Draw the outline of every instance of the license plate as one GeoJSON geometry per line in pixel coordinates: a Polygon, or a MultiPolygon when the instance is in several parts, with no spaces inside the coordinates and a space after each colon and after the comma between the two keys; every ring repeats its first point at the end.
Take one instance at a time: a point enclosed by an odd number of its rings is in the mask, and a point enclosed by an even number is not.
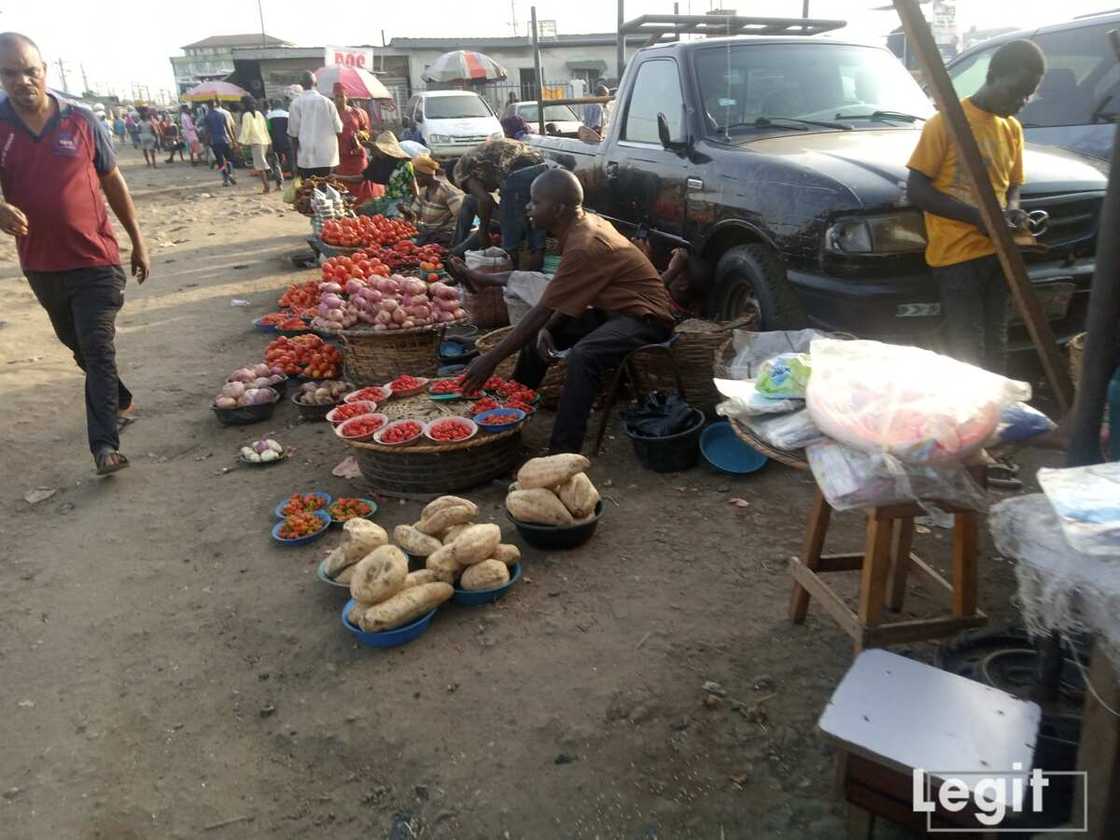
{"type": "Polygon", "coordinates": [[[896,317],[901,318],[936,317],[941,314],[941,303],[909,303],[897,305],[896,310],[896,317]]]}
{"type": "MultiPolygon", "coordinates": [[[[1076,289],[1075,283],[1067,282],[1055,282],[1040,286],[1035,286],[1034,291],[1044,315],[1048,321],[1061,321],[1067,317],[1070,305],[1076,289]]],[[[1012,303],[1011,307],[1012,313],[1011,322],[1017,324],[1022,324],[1023,320],[1012,303]]]]}

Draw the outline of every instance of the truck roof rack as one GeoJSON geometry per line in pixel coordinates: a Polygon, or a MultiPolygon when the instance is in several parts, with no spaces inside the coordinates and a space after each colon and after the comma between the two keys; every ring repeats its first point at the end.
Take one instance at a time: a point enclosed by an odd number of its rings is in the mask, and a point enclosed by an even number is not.
{"type": "Polygon", "coordinates": [[[668,37],[678,40],[681,34],[699,34],[711,37],[721,37],[746,35],[761,36],[777,36],[782,35],[811,36],[845,27],[847,21],[805,18],[775,18],[722,15],[654,15],[641,16],[623,24],[620,30],[622,34],[649,34],[648,45],[653,45],[668,37]]]}

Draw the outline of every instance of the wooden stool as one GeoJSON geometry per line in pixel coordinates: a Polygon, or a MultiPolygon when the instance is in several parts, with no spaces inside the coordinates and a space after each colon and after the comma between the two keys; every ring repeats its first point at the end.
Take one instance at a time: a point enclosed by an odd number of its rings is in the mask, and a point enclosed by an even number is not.
{"type": "Polygon", "coordinates": [[[855,642],[855,650],[949,636],[987,622],[987,616],[977,608],[977,555],[979,515],[976,511],[950,505],[940,505],[953,515],[952,584],[911,551],[915,518],[925,513],[916,503],[874,507],[867,511],[865,553],[829,555],[821,554],[833,510],[818,488],[811,513],[801,558],[791,560],[791,574],[795,580],[788,614],[794,623],[804,623],[811,597],[815,597],[855,642]],[[903,605],[907,578],[912,565],[949,593],[953,612],[949,616],[882,623],[883,606],[899,612],[903,605]],[[836,592],[820,577],[823,573],[858,570],[861,574],[858,612],[851,610],[836,592]]]}

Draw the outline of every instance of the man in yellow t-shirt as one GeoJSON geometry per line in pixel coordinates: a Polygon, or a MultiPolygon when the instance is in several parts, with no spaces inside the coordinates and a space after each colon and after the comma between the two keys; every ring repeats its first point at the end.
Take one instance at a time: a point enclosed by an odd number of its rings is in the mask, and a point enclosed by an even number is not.
{"type": "MultiPolygon", "coordinates": [[[[986,231],[971,180],[964,168],[941,112],[926,122],[921,138],[908,164],[910,171],[907,188],[910,201],[925,213],[928,244],[925,255],[940,289],[947,352],[957,359],[1001,373],[1005,367],[1008,315],[1008,292],[993,244],[986,231]]],[[[990,62],[985,83],[974,95],[960,102],[984,161],[994,191],[1010,227],[1017,230],[1026,224],[1026,213],[1019,208],[1019,190],[1023,180],[1023,129],[1014,116],[1032,96],[1045,72],[1045,59],[1039,47],[1029,40],[1014,40],[997,49],[990,62]]]]}

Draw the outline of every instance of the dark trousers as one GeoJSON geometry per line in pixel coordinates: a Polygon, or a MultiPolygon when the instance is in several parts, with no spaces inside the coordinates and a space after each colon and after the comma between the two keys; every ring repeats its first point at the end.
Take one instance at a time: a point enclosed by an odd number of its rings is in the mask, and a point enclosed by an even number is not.
{"type": "Polygon", "coordinates": [[[211,147],[219,170],[222,174],[224,183],[229,183],[232,176],[233,163],[231,147],[225,143],[213,143],[211,147]]]}
{"type": "Polygon", "coordinates": [[[958,360],[1001,374],[1005,371],[1008,338],[1008,289],[997,257],[992,255],[932,270],[940,290],[943,319],[943,332],[947,354],[958,360]]]}
{"type": "MultiPolygon", "coordinates": [[[[590,312],[580,319],[569,319],[551,330],[557,349],[572,348],[566,358],[567,366],[566,378],[552,432],[549,449],[554,452],[581,452],[590,414],[605,372],[618,366],[629,353],[644,345],[666,341],[673,334],[670,326],[657,320],[629,315],[607,315],[597,312],[590,312]]],[[[536,390],[544,377],[550,362],[542,357],[534,340],[520,351],[513,379],[536,390]]]]}
{"type": "Polygon", "coordinates": [[[26,272],[31,288],[48,315],[58,339],[73,352],[76,363],[85,373],[85,401],[89,446],[94,455],[106,448],[119,449],[118,412],[131,406],[132,395],[119,378],[115,358],[115,319],[124,302],[125,273],[120,266],[101,266],[58,272],[26,272]]]}
{"type": "Polygon", "coordinates": [[[310,168],[298,167],[298,173],[302,179],[314,176],[319,177],[328,177],[331,173],[331,167],[322,167],[310,168]]]}

